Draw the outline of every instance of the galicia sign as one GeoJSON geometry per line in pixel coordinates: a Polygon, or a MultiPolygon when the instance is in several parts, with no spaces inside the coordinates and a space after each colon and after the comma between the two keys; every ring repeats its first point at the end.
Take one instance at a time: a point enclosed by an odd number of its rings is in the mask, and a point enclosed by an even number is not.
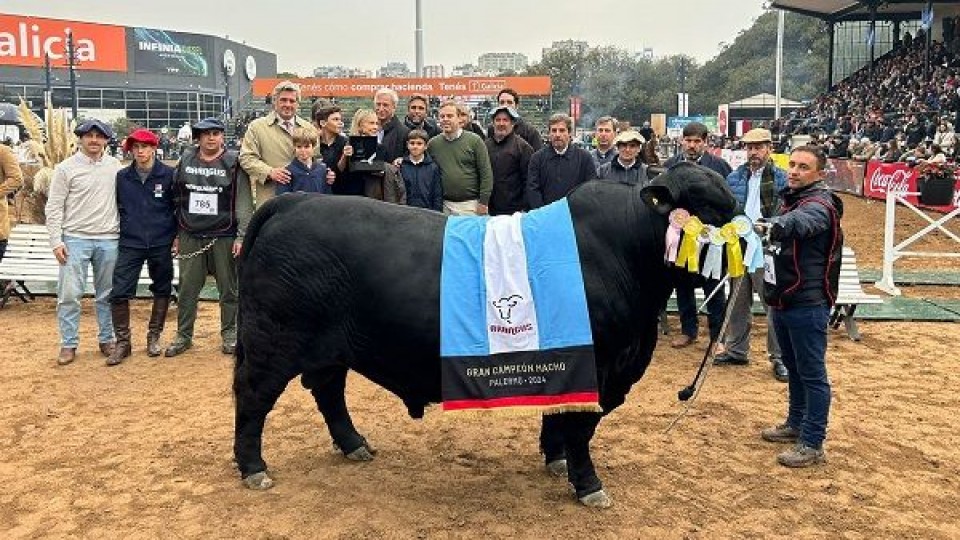
{"type": "Polygon", "coordinates": [[[68,35],[73,34],[76,68],[82,70],[127,71],[125,27],[23,16],[0,14],[0,66],[43,67],[46,54],[50,57],[51,65],[57,69],[67,66],[67,45],[68,35]]]}

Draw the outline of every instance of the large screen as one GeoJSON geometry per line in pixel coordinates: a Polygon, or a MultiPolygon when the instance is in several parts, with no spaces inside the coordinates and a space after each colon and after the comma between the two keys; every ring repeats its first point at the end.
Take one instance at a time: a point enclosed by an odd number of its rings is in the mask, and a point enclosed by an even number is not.
{"type": "Polygon", "coordinates": [[[211,39],[207,36],[144,28],[134,28],[134,62],[135,72],[197,77],[207,77],[210,73],[211,39]]]}

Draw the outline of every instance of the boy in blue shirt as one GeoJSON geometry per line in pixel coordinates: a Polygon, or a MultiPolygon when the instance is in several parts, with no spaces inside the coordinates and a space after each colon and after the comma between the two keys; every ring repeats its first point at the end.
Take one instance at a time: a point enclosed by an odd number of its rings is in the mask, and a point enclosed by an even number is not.
{"type": "Polygon", "coordinates": [[[408,153],[403,159],[400,166],[400,172],[406,191],[407,205],[430,209],[443,212],[443,193],[440,168],[425,152],[429,135],[424,131],[419,129],[414,129],[407,135],[407,145],[408,153]]]}
{"type": "Polygon", "coordinates": [[[288,184],[278,183],[276,190],[277,195],[293,192],[322,193],[327,194],[332,193],[331,185],[335,178],[333,171],[329,171],[323,161],[313,157],[318,139],[317,133],[313,129],[303,128],[295,128],[292,134],[293,143],[295,151],[295,157],[285,168],[292,174],[288,184]]]}

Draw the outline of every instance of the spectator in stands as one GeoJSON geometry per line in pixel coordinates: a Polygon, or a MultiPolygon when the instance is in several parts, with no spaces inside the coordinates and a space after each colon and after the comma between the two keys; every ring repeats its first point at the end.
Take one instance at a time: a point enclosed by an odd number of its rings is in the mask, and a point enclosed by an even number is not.
{"type": "Polygon", "coordinates": [[[644,139],[637,131],[629,130],[618,134],[615,139],[617,154],[613,160],[600,166],[596,175],[599,180],[611,181],[633,186],[644,186],[649,182],[647,175],[647,167],[639,157],[644,144],[644,139]]]}
{"type": "MultiPolygon", "coordinates": [[[[677,272],[676,294],[678,313],[681,325],[681,334],[671,341],[671,346],[675,348],[684,348],[694,343],[698,335],[698,312],[695,297],[695,288],[702,288],[706,297],[720,285],[720,281],[715,279],[707,279],[700,275],[684,271],[677,272]]],[[[669,168],[683,161],[691,162],[715,171],[725,179],[731,174],[733,168],[722,158],[706,152],[706,141],[708,129],[703,123],[693,122],[683,127],[682,134],[682,150],[665,162],[664,166],[669,168]]],[[[711,342],[717,340],[722,323],[726,304],[726,295],[721,287],[707,304],[707,314],[709,333],[711,342]]],[[[718,355],[725,353],[724,345],[720,342],[714,352],[718,355]]]]}
{"type": "Polygon", "coordinates": [[[14,193],[22,186],[23,176],[15,154],[9,147],[0,145],[0,259],[1,261],[6,250],[10,233],[10,218],[8,214],[8,196],[14,193]]]}
{"type": "Polygon", "coordinates": [[[300,98],[300,87],[291,81],[284,80],[277,84],[271,93],[273,110],[265,116],[252,121],[247,129],[242,142],[239,157],[242,168],[256,184],[255,204],[259,206],[274,196],[276,185],[290,183],[290,174],[286,167],[293,158],[292,132],[296,127],[306,128],[311,123],[297,115],[300,98]]]}
{"type": "Polygon", "coordinates": [[[617,133],[617,120],[610,116],[602,116],[596,120],[595,125],[596,147],[590,151],[591,156],[593,159],[595,168],[598,169],[604,164],[611,162],[617,156],[617,149],[614,143],[617,133]]]}
{"type": "Polygon", "coordinates": [[[952,126],[947,121],[942,121],[936,134],[933,139],[933,144],[938,145],[947,156],[953,156],[956,143],[956,135],[952,126]]]}
{"type": "MultiPolygon", "coordinates": [[[[225,124],[217,118],[206,118],[192,125],[193,135],[198,144],[186,151],[177,166],[174,175],[175,202],[179,231],[173,248],[179,260],[180,271],[176,338],[165,350],[165,357],[176,357],[192,347],[199,295],[209,272],[213,272],[219,294],[221,350],[222,354],[231,355],[235,353],[237,336],[238,288],[236,257],[241,254],[243,238],[253,210],[250,178],[240,164],[237,152],[224,149],[225,124]]],[[[284,112],[261,129],[285,129],[278,126],[276,118],[292,117],[284,112]]],[[[286,106],[293,100],[292,90],[281,89],[286,106]]]]}
{"type": "Polygon", "coordinates": [[[312,128],[295,128],[292,134],[295,158],[286,166],[291,175],[290,182],[286,184],[279,184],[276,189],[276,196],[285,193],[298,192],[332,194],[331,186],[336,177],[333,171],[329,170],[322,159],[313,159],[318,139],[317,132],[312,128]]]}
{"type": "Polygon", "coordinates": [[[407,199],[407,205],[417,207],[443,212],[443,194],[442,177],[440,169],[426,152],[429,137],[425,131],[418,129],[412,129],[408,135],[407,140],[408,154],[403,158],[400,168],[400,175],[404,183],[407,199]]]}
{"type": "MultiPolygon", "coordinates": [[[[748,162],[736,169],[727,177],[727,181],[738,202],[738,211],[744,213],[754,224],[761,218],[769,218],[775,216],[781,203],[780,192],[787,187],[786,173],[772,162],[770,154],[772,136],[767,129],[756,128],[747,132],[741,139],[746,147],[748,162]]],[[[750,274],[735,280],[733,287],[737,287],[736,282],[740,282],[738,294],[734,296],[726,340],[726,352],[716,357],[714,363],[718,365],[745,365],[749,363],[750,335],[752,324],[753,293],[762,294],[763,289],[764,269],[760,268],[750,274]]],[[[787,382],[787,371],[783,364],[779,344],[767,310],[767,353],[771,362],[774,377],[781,382],[787,382]]]]}
{"type": "Polygon", "coordinates": [[[409,130],[395,115],[396,109],[399,99],[398,95],[393,89],[384,87],[376,91],[374,98],[374,105],[377,119],[379,123],[379,128],[376,134],[378,141],[383,147],[384,151],[383,158],[385,162],[391,163],[395,160],[404,156],[406,152],[406,138],[409,130]]]}
{"type": "Polygon", "coordinates": [[[133,161],[129,166],[119,171],[116,180],[116,194],[119,217],[119,248],[115,269],[112,277],[113,287],[110,296],[111,312],[116,344],[106,363],[110,366],[119,364],[132,353],[129,302],[134,297],[143,265],[146,261],[151,283],[150,288],[153,300],[147,335],[147,352],[150,357],[159,356],[163,351],[160,341],[173,289],[174,266],[171,251],[177,231],[173,185],[174,169],[157,159],[158,136],[146,129],[137,129],[126,138],[123,149],[124,153],[132,153],[133,161]]]}
{"type": "Polygon", "coordinates": [[[442,175],[444,199],[444,213],[452,215],[486,215],[492,190],[493,176],[488,152],[483,140],[478,135],[464,130],[460,121],[458,103],[448,100],[439,108],[439,121],[442,132],[428,141],[428,152],[439,167],[442,175]]]}
{"type": "Polygon", "coordinates": [[[428,100],[426,96],[422,94],[413,94],[408,100],[407,106],[408,112],[404,120],[404,125],[410,130],[419,129],[425,131],[430,138],[439,134],[440,130],[435,121],[428,116],[428,100]]]}
{"type": "Polygon", "coordinates": [[[60,267],[57,295],[57,313],[61,342],[58,365],[67,365],[75,360],[79,339],[78,332],[81,304],[87,279],[87,267],[92,266],[94,278],[95,304],[99,331],[98,335],[99,351],[108,358],[114,350],[114,337],[109,298],[118,253],[119,221],[116,192],[116,178],[121,166],[120,162],[107,153],[108,141],[114,138],[114,132],[107,124],[95,119],[83,121],[73,132],[79,137],[78,152],[55,167],[45,211],[51,247],[60,267]]]}
{"type": "Polygon", "coordinates": [[[866,162],[874,158],[878,151],[878,146],[873,143],[868,137],[863,137],[860,141],[860,145],[856,153],[851,156],[853,160],[857,161],[866,162]]]}
{"type": "Polygon", "coordinates": [[[525,191],[529,164],[533,151],[532,147],[514,132],[515,124],[521,118],[514,109],[507,107],[497,107],[491,114],[494,130],[492,136],[486,139],[485,143],[490,158],[493,176],[493,184],[489,208],[490,215],[507,215],[528,210],[525,191]]]}
{"type": "MultiPolygon", "coordinates": [[[[528,143],[535,152],[541,149],[544,145],[542,137],[536,128],[525,121],[522,117],[515,123],[514,132],[528,143]]],[[[497,95],[497,102],[498,107],[506,107],[511,108],[520,113],[520,98],[518,93],[514,90],[510,88],[503,88],[497,95]]],[[[488,137],[492,136],[493,130],[492,124],[487,130],[488,137]]]]}
{"type": "Polygon", "coordinates": [[[343,152],[348,143],[348,138],[341,133],[344,125],[341,108],[325,100],[319,100],[313,104],[312,115],[314,125],[319,129],[317,150],[328,170],[334,173],[335,178],[346,172],[348,156],[343,152]]]}
{"type": "Polygon", "coordinates": [[[551,116],[548,123],[550,144],[535,152],[531,158],[528,172],[526,193],[529,206],[533,209],[541,207],[566,196],[569,191],[580,184],[596,177],[597,172],[593,165],[593,160],[589,152],[577,146],[571,144],[572,134],[572,118],[565,114],[559,113],[551,116]]]}

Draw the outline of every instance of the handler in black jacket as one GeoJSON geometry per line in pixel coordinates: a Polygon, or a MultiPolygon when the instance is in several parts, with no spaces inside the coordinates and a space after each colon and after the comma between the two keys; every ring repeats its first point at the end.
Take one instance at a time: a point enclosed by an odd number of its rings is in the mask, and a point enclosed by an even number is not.
{"type": "Polygon", "coordinates": [[[113,276],[113,287],[110,295],[111,311],[116,343],[114,350],[107,360],[107,365],[118,365],[131,354],[129,300],[134,296],[144,260],[152,282],[150,290],[154,296],[147,336],[148,356],[159,356],[162,352],[159,340],[163,329],[172,291],[172,281],[174,273],[171,249],[177,230],[172,186],[174,169],[155,158],[159,138],[148,129],[137,129],[128,136],[123,145],[124,152],[132,152],[134,159],[133,163],[118,172],[116,181],[117,203],[120,221],[120,233],[118,257],[113,276]]]}
{"type": "Polygon", "coordinates": [[[529,162],[534,151],[531,146],[514,132],[516,123],[520,119],[519,115],[514,109],[507,107],[498,107],[491,114],[494,129],[492,135],[485,140],[493,173],[493,186],[488,211],[489,215],[508,215],[529,209],[525,194],[529,162]]]}
{"type": "Polygon", "coordinates": [[[778,215],[767,220],[770,242],[765,252],[764,299],[771,308],[771,317],[781,349],[783,362],[789,373],[789,404],[787,418],[782,424],[762,431],[760,436],[769,442],[794,443],[794,448],[778,454],[778,463],[788,467],[807,467],[825,462],[823,443],[826,433],[831,397],[831,388],[825,365],[829,313],[837,294],[843,239],[840,221],[843,211],[842,202],[823,185],[827,157],[817,146],[801,146],[790,154],[787,188],[781,191],[783,202],[778,215]]]}

